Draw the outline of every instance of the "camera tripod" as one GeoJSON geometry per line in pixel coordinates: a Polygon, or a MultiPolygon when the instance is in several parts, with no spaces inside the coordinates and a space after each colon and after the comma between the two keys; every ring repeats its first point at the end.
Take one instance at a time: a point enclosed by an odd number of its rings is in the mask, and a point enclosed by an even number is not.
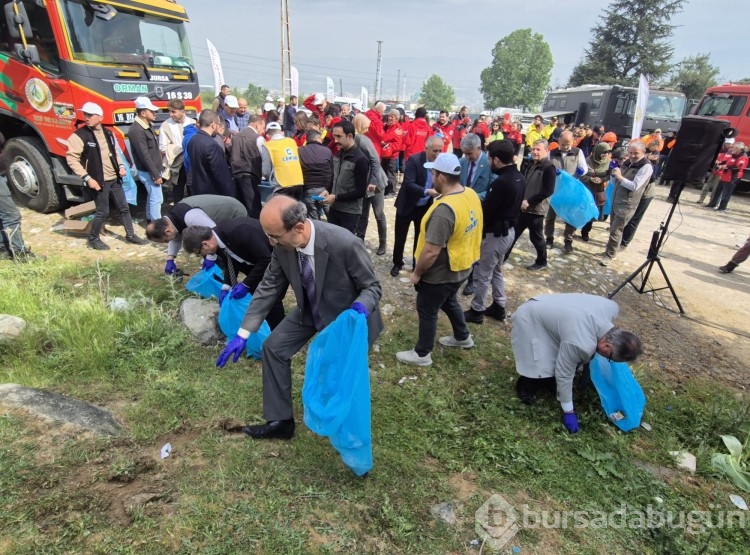
{"type": "Polygon", "coordinates": [[[652,238],[646,260],[617,287],[607,297],[611,299],[629,283],[640,294],[657,292],[665,289],[669,290],[681,314],[686,314],[684,310],[662,264],[660,253],[668,232],[669,225],[679,201],[681,193],[685,186],[685,182],[679,182],[673,203],[665,220],[660,223],[659,229],[653,232],[652,238]],[[666,282],[666,286],[655,288],[648,283],[655,264],[658,268],[666,282]],[[634,280],[638,274],[642,274],[640,286],[635,285],[634,280]]]}

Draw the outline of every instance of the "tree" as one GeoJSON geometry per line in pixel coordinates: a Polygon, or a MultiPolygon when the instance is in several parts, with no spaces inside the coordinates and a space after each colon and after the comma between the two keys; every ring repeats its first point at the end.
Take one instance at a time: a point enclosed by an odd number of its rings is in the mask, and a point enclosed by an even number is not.
{"type": "Polygon", "coordinates": [[[268,89],[249,83],[247,88],[242,96],[246,99],[250,107],[262,107],[265,102],[266,97],[269,93],[268,89]]]}
{"type": "Polygon", "coordinates": [[[537,108],[542,101],[546,90],[550,83],[553,60],[549,46],[541,34],[533,33],[531,29],[521,29],[513,32],[498,41],[493,49],[493,63],[481,72],[481,90],[485,101],[485,108],[490,109],[497,107],[521,108],[527,111],[537,108]]]}
{"type": "Polygon", "coordinates": [[[200,92],[200,98],[202,105],[204,109],[210,109],[213,101],[216,95],[212,89],[205,89],[200,92]]]}
{"type": "Polygon", "coordinates": [[[445,83],[440,76],[433,74],[423,84],[419,102],[428,109],[433,110],[450,110],[455,102],[455,94],[454,89],[445,83]]]}
{"type": "Polygon", "coordinates": [[[674,16],[682,10],[685,0],[612,0],[610,6],[604,9],[599,24],[590,31],[592,36],[589,48],[585,50],[583,59],[574,69],[569,80],[568,86],[579,86],[585,84],[617,84],[637,87],[640,74],[645,74],[651,83],[665,78],[670,71],[673,51],[670,41],[675,26],[670,24],[674,16]]]}
{"type": "Polygon", "coordinates": [[[710,54],[696,54],[698,55],[685,57],[683,61],[676,65],[671,75],[668,86],[683,92],[688,99],[700,99],[705,90],[718,84],[719,68],[710,63],[710,54]]]}

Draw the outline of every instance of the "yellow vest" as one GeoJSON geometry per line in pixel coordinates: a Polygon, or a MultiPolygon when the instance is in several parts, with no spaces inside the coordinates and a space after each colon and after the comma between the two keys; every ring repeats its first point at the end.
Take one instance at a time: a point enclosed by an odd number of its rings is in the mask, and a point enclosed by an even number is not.
{"type": "Polygon", "coordinates": [[[271,157],[274,173],[276,180],[282,188],[287,187],[300,186],[304,184],[303,176],[298,153],[298,148],[294,140],[290,138],[285,138],[280,140],[271,140],[264,143],[271,157]]]}
{"type": "Polygon", "coordinates": [[[455,217],[454,231],[447,244],[450,267],[451,271],[458,272],[469,269],[480,257],[480,252],[483,230],[483,218],[481,201],[473,189],[467,187],[461,192],[437,197],[422,219],[415,257],[418,259],[425,245],[425,233],[427,224],[433,212],[438,205],[445,204],[449,206],[453,212],[455,217]]]}

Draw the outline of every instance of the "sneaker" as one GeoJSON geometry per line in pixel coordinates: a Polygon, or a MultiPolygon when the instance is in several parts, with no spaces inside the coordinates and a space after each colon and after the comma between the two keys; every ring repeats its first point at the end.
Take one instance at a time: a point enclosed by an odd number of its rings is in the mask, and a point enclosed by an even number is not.
{"type": "Polygon", "coordinates": [[[470,334],[466,339],[462,340],[458,340],[453,336],[445,336],[439,338],[439,343],[444,346],[451,347],[458,347],[466,349],[472,348],[474,346],[474,342],[470,334]]]}
{"type": "Polygon", "coordinates": [[[547,238],[545,242],[546,248],[548,249],[552,249],[554,245],[554,243],[553,238],[547,238]]]}
{"type": "Polygon", "coordinates": [[[600,259],[599,264],[602,266],[608,266],[612,260],[612,258],[608,256],[605,255],[600,259]]]}
{"type": "Polygon", "coordinates": [[[569,254],[573,253],[573,248],[572,241],[566,241],[564,242],[563,253],[565,254],[569,254]]]}
{"type": "Polygon", "coordinates": [[[407,351],[397,352],[396,355],[397,360],[404,363],[409,364],[420,366],[428,366],[432,365],[431,353],[429,353],[424,356],[420,356],[413,350],[407,351]]]}
{"type": "Polygon", "coordinates": [[[393,265],[393,266],[390,271],[390,275],[393,277],[397,277],[401,271],[402,267],[401,265],[393,265]]]}
{"type": "Polygon", "coordinates": [[[484,315],[500,321],[505,320],[506,316],[506,311],[504,307],[494,302],[484,310],[484,315]]]}
{"type": "Polygon", "coordinates": [[[131,243],[139,245],[144,245],[149,243],[149,241],[145,239],[139,237],[135,235],[131,236],[126,236],[125,240],[130,243],[131,243]]]}
{"type": "Polygon", "coordinates": [[[382,256],[386,254],[386,247],[385,245],[381,245],[377,248],[376,253],[376,255],[382,256]]]}
{"type": "Polygon", "coordinates": [[[527,270],[531,271],[535,271],[546,270],[547,268],[547,263],[543,264],[535,263],[528,266],[527,265],[527,270]]]}
{"type": "Polygon", "coordinates": [[[98,250],[110,250],[110,247],[99,238],[94,239],[88,239],[88,248],[98,250]]]}
{"type": "Polygon", "coordinates": [[[472,308],[464,312],[464,318],[466,322],[471,323],[482,324],[484,321],[484,311],[477,311],[472,308]]]}

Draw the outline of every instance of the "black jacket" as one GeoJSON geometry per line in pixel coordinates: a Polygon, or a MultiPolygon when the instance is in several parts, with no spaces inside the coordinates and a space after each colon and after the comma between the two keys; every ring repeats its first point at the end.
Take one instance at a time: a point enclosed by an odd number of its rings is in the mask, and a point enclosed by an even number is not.
{"type": "MultiPolygon", "coordinates": [[[[233,258],[232,262],[235,268],[245,274],[243,282],[252,294],[260,282],[271,259],[272,251],[268,238],[264,232],[258,219],[246,217],[240,217],[218,224],[213,228],[214,232],[225,245],[227,249],[219,248],[217,255],[226,261],[231,256],[226,249],[230,251],[247,263],[243,263],[233,258]]],[[[229,272],[225,274],[225,283],[230,284],[229,272]]]]}
{"type": "Polygon", "coordinates": [[[513,228],[518,217],[526,186],[526,180],[514,164],[495,171],[498,177],[490,184],[485,198],[482,202],[483,214],[483,235],[492,234],[496,237],[507,236],[509,229],[513,228]]]}
{"type": "Polygon", "coordinates": [[[303,180],[305,189],[329,188],[332,186],[333,172],[333,157],[330,149],[320,143],[315,142],[311,142],[299,148],[298,152],[303,175],[303,180]]]}
{"type": "Polygon", "coordinates": [[[130,148],[134,163],[137,170],[149,173],[153,180],[160,179],[163,171],[163,167],[157,134],[150,124],[148,129],[144,129],[137,121],[134,121],[129,130],[127,135],[130,142],[130,148]]]}
{"type": "MultiPolygon", "coordinates": [[[[427,169],[423,167],[426,162],[426,154],[424,151],[409,157],[405,164],[403,183],[398,193],[395,203],[397,215],[401,217],[408,217],[417,206],[417,202],[424,197],[424,188],[427,181],[427,169]]],[[[428,199],[427,206],[431,205],[432,199],[428,199]]]]}
{"type": "Polygon", "coordinates": [[[227,196],[236,197],[236,189],[224,151],[218,143],[204,131],[198,130],[188,143],[187,147],[190,160],[191,188],[193,195],[204,194],[217,194],[227,196]]]}
{"type": "Polygon", "coordinates": [[[262,179],[262,160],[260,151],[257,145],[258,134],[252,127],[246,127],[238,133],[232,138],[231,161],[232,171],[234,176],[239,176],[248,175],[259,184],[262,179]]]}

